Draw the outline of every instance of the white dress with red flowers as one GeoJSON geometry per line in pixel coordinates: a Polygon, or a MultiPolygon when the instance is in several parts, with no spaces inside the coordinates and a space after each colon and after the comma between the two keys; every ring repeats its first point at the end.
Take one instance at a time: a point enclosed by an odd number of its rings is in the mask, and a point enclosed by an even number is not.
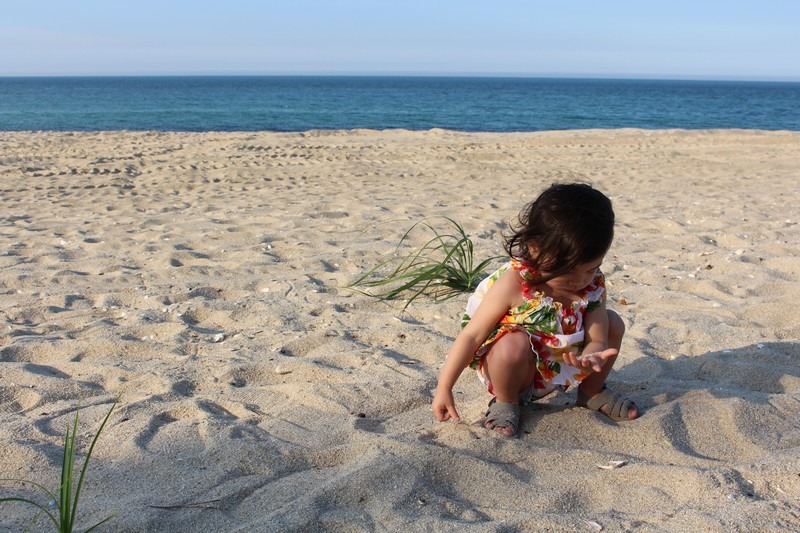
{"type": "Polygon", "coordinates": [[[545,396],[557,389],[564,390],[588,376],[562,360],[564,354],[572,351],[580,353],[584,344],[584,318],[586,313],[604,303],[606,298],[604,276],[599,269],[589,285],[580,291],[580,299],[569,306],[565,306],[539,291],[535,291],[532,282],[537,276],[537,272],[518,260],[512,260],[483,280],[469,299],[461,324],[462,329],[474,314],[489,288],[510,267],[519,273],[524,302],[520,305],[509,310],[492,331],[487,339],[477,351],[470,367],[476,370],[482,382],[487,385],[489,392],[493,394],[491,383],[483,371],[483,362],[491,344],[509,332],[519,330],[525,331],[529,334],[533,353],[536,358],[537,372],[533,385],[521,398],[521,403],[526,403],[545,396]]]}

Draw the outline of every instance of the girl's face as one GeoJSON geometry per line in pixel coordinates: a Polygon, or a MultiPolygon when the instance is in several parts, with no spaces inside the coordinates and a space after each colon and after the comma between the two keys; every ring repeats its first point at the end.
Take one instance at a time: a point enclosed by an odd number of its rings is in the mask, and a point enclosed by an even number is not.
{"type": "MultiPolygon", "coordinates": [[[[565,274],[553,278],[544,284],[556,293],[563,294],[575,294],[588,285],[594,277],[603,260],[603,256],[593,261],[577,265],[573,270],[565,274]]],[[[542,275],[547,276],[547,272],[541,272],[542,275]]]]}

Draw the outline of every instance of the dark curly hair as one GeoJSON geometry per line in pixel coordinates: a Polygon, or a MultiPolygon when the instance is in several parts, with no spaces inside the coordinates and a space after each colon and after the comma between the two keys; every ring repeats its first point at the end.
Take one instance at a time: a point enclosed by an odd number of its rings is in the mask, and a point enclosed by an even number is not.
{"type": "Polygon", "coordinates": [[[605,255],[613,240],[615,217],[611,201],[602,193],[587,184],[579,183],[557,184],[550,186],[522,210],[518,218],[518,224],[511,227],[512,234],[505,235],[505,249],[510,256],[525,263],[537,271],[544,271],[548,275],[540,277],[540,283],[568,273],[578,265],[591,262],[605,255]],[[533,255],[530,247],[535,247],[537,254],[533,255]]]}

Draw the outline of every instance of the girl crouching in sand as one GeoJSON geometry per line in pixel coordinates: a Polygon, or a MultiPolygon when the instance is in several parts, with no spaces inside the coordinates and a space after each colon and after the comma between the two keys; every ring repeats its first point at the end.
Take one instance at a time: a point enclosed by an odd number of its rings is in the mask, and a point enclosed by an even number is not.
{"type": "Polygon", "coordinates": [[[483,280],[469,300],[460,332],[447,356],[432,403],[434,414],[439,421],[460,420],[451,389],[466,366],[474,368],[492,396],[484,425],[507,436],[517,435],[521,406],[579,382],[577,405],[601,412],[617,422],[638,417],[638,410],[632,401],[606,388],[605,381],[616,359],[624,332],[624,324],[616,313],[607,309],[604,277],[599,267],[613,240],[614,215],[610,199],[590,186],[582,184],[556,184],[547,189],[520,214],[518,228],[506,239],[505,246],[511,261],[483,280]]]}

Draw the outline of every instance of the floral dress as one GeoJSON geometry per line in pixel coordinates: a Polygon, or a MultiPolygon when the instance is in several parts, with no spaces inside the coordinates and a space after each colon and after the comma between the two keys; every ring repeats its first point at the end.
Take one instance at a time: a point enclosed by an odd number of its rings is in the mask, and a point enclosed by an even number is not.
{"type": "Polygon", "coordinates": [[[469,299],[461,324],[462,329],[474,314],[489,288],[510,268],[519,273],[524,301],[521,305],[510,309],[490,333],[486,340],[477,351],[469,367],[476,370],[480,379],[488,388],[489,392],[493,394],[491,383],[483,371],[483,364],[490,345],[509,332],[517,330],[525,331],[529,334],[532,351],[536,359],[537,373],[532,386],[520,398],[522,405],[543,397],[557,389],[564,390],[589,375],[563,361],[563,354],[573,351],[580,353],[584,344],[584,315],[603,304],[606,298],[604,277],[599,268],[591,283],[580,291],[580,299],[569,306],[565,306],[539,291],[535,291],[533,283],[538,273],[520,261],[512,260],[483,280],[469,299]]]}

